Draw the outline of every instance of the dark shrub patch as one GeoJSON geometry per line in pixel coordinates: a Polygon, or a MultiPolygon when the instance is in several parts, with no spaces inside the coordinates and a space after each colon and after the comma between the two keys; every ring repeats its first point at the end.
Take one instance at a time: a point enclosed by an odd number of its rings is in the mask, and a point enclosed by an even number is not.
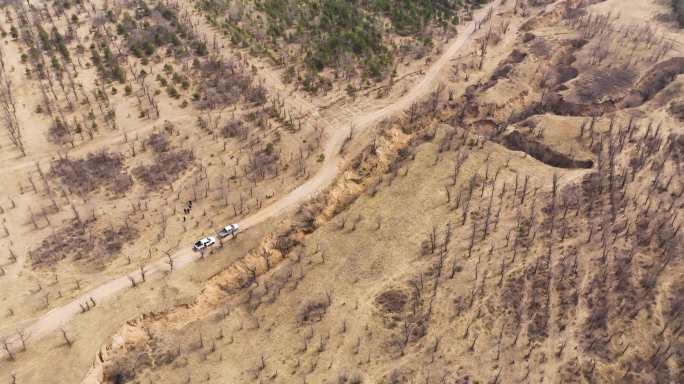
{"type": "Polygon", "coordinates": [[[123,158],[118,154],[102,151],[94,153],[88,154],[85,158],[73,160],[66,158],[62,158],[54,162],[50,171],[50,175],[57,178],[66,186],[73,191],[79,194],[83,194],[92,192],[102,187],[106,187],[111,190],[117,193],[122,193],[128,190],[132,184],[130,177],[124,169],[123,158]]]}
{"type": "Polygon", "coordinates": [[[180,174],[187,169],[190,164],[194,159],[194,154],[189,150],[174,151],[162,152],[155,157],[154,163],[147,165],[142,165],[133,169],[133,175],[144,183],[150,188],[170,183],[177,179],[180,174]]]}

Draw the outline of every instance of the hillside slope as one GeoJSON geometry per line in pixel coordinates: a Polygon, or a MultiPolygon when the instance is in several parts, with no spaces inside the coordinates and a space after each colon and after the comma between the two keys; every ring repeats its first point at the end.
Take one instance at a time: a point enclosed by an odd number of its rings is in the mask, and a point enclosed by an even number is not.
{"type": "Polygon", "coordinates": [[[576,2],[558,6],[527,21],[508,49],[495,54],[501,59],[483,67],[484,80],[469,87],[461,97],[437,93],[399,118],[381,122],[368,145],[350,161],[348,169],[320,199],[307,204],[240,262],[211,279],[192,304],[140,317],[128,323],[103,350],[97,371],[107,383],[137,380],[260,382],[408,383],[413,382],[678,382],[682,381],[682,258],[681,210],[684,203],[684,133],[675,113],[683,71],[677,48],[659,37],[662,31],[645,31],[602,11],[617,3],[576,2]],[[630,77],[608,71],[623,60],[630,62],[630,77]],[[632,55],[619,54],[627,39],[633,44],[632,55]]]}

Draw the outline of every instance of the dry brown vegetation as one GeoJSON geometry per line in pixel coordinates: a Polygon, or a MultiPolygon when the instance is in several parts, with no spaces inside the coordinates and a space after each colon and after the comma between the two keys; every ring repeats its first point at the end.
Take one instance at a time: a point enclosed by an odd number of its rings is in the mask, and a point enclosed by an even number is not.
{"type": "Polygon", "coordinates": [[[84,158],[71,160],[67,157],[58,159],[51,165],[50,176],[58,178],[60,183],[78,195],[84,195],[94,191],[101,187],[105,187],[118,194],[126,192],[132,186],[132,181],[128,173],[124,170],[123,157],[119,154],[107,152],[103,150],[96,153],[90,153],[84,158]]]}
{"type": "Polygon", "coordinates": [[[199,96],[198,104],[201,109],[213,109],[232,105],[241,100],[259,106],[266,103],[266,90],[262,85],[254,84],[254,80],[248,69],[237,67],[239,65],[231,62],[224,62],[224,58],[214,57],[210,57],[200,65],[199,69],[201,78],[199,88],[201,92],[199,96]]]}
{"type": "MultiPolygon", "coordinates": [[[[322,136],[303,124],[291,101],[270,97],[274,84],[263,85],[242,53],[220,48],[215,37],[213,43],[187,4],[119,1],[112,3],[3,3],[0,56],[0,124],[5,134],[0,140],[3,182],[0,186],[0,246],[7,251],[0,258],[0,338],[14,332],[118,275],[145,274],[143,266],[193,243],[197,238],[260,209],[268,199],[280,198],[318,168],[322,136]],[[240,129],[223,135],[220,129],[236,121],[240,129]],[[189,199],[196,203],[192,212],[184,212],[183,206],[189,199]]],[[[77,331],[69,329],[69,337],[78,339],[77,331]]]]}
{"type": "Polygon", "coordinates": [[[194,153],[190,150],[179,150],[168,152],[161,152],[156,154],[151,165],[140,165],[132,170],[133,175],[144,183],[148,187],[152,188],[162,185],[167,185],[175,180],[182,172],[186,170],[194,158],[194,153]]]}
{"type": "MultiPolygon", "coordinates": [[[[1,204],[42,242],[27,253],[27,261],[37,272],[55,271],[54,283],[31,276],[28,296],[46,310],[69,294],[57,277],[71,260],[78,269],[126,273],[132,294],[119,298],[121,315],[105,332],[92,330],[111,305],[85,301],[72,329],[63,328],[34,351],[24,346],[25,333],[12,344],[0,333],[5,363],[26,382],[50,382],[48,377],[28,370],[32,356],[81,364],[62,376],[88,384],[165,382],[304,383],[672,383],[684,381],[683,284],[684,137],[680,93],[684,80],[681,52],[682,35],[665,22],[651,19],[670,5],[638,0],[629,8],[617,0],[507,1],[475,29],[469,47],[453,57],[432,93],[360,133],[352,129],[338,154],[343,161],[332,184],[290,212],[283,212],[200,255],[191,272],[175,270],[174,246],[261,211],[263,203],[282,190],[302,184],[325,158],[321,149],[329,132],[311,120],[314,113],[285,106],[299,96],[266,92],[273,83],[271,68],[246,55],[278,54],[274,61],[287,60],[286,50],[276,52],[257,27],[244,23],[264,11],[245,16],[252,3],[223,2],[233,45],[250,47],[225,61],[218,53],[223,39],[206,40],[207,56],[175,51],[167,59],[146,54],[160,76],[187,75],[190,119],[156,124],[147,131],[124,133],[118,147],[105,151],[82,147],[82,140],[63,141],[46,175],[38,162],[20,182],[19,206],[33,198],[27,211],[17,210],[14,200],[1,204]],[[148,264],[156,253],[168,263],[148,264]],[[135,309],[146,297],[157,303],[135,309]],[[145,276],[156,268],[160,282],[145,276]],[[63,154],[72,145],[82,155],[63,154]],[[647,12],[653,26],[639,23],[647,12]]],[[[151,7],[150,28],[180,31],[193,18],[173,4],[151,7]]],[[[163,101],[174,102],[175,96],[154,90],[150,76],[138,91],[138,100],[152,109],[140,119],[164,115],[163,101]]],[[[111,46],[133,49],[152,35],[135,27],[130,37],[111,46]]],[[[183,38],[204,43],[192,27],[183,38]]],[[[17,270],[14,262],[5,264],[9,279],[17,270]]],[[[13,124],[10,104],[5,103],[7,125],[13,124]]],[[[340,64],[334,71],[358,67],[353,62],[340,64]]],[[[15,304],[22,319],[32,312],[15,304]]],[[[112,75],[111,64],[97,73],[112,75]]],[[[117,23],[127,20],[114,8],[117,23]]],[[[210,13],[209,24],[223,20],[210,13]]],[[[6,237],[18,238],[12,225],[6,237]]]]}
{"type": "Polygon", "coordinates": [[[103,266],[108,262],[107,258],[114,256],[121,250],[122,246],[138,238],[139,234],[137,229],[132,226],[126,226],[115,228],[111,226],[103,229],[95,236],[96,228],[90,220],[82,222],[75,222],[65,227],[44,239],[38,248],[30,253],[31,260],[33,267],[49,267],[62,260],[69,258],[69,260],[77,263],[103,266]]]}
{"type": "MultiPolygon", "coordinates": [[[[143,380],[155,372],[187,372],[187,376],[244,382],[270,381],[345,382],[352,376],[360,382],[511,382],[524,379],[554,382],[676,382],[681,380],[679,285],[675,276],[681,272],[681,225],[675,212],[682,208],[681,142],[676,123],[650,121],[651,103],[679,78],[670,71],[656,78],[651,75],[677,61],[663,56],[665,64],[635,64],[631,72],[617,76],[596,70],[588,76],[580,65],[598,37],[569,21],[566,28],[575,28],[586,42],[577,45],[576,37],[544,42],[549,71],[533,73],[527,60],[538,53],[518,51],[505,55],[492,67],[487,85],[471,87],[462,99],[440,100],[441,108],[433,109],[430,100],[414,105],[404,118],[382,123],[372,143],[349,162],[349,167],[325,197],[302,208],[292,222],[235,265],[210,281],[192,305],[134,321],[123,334],[133,335],[140,329],[155,329],[151,341],[128,336],[126,343],[106,352],[104,379],[111,381],[124,363],[128,377],[143,380]],[[138,366],[131,351],[176,343],[185,346],[172,364],[149,370],[138,366]],[[530,95],[497,104],[488,102],[496,91],[502,101],[511,82],[530,95]],[[285,233],[297,240],[286,257],[274,249],[274,241],[285,233]],[[637,94],[644,96],[630,108],[613,102],[637,94]],[[231,357],[247,352],[254,358],[245,364],[235,363],[231,357]],[[290,341],[286,346],[272,344],[274,338],[290,341]]],[[[564,18],[562,12],[538,16],[533,29],[564,18]]]]}

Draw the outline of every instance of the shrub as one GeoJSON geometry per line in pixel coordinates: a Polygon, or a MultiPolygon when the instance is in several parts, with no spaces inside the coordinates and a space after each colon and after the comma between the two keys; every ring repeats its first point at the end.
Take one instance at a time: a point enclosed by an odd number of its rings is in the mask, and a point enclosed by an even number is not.
{"type": "Polygon", "coordinates": [[[124,167],[123,158],[119,154],[107,152],[103,151],[88,154],[85,158],[72,160],[67,158],[60,158],[51,165],[50,176],[59,178],[61,183],[80,194],[84,194],[92,192],[102,187],[107,187],[112,191],[118,193],[122,193],[129,189],[132,184],[129,175],[125,172],[124,167]]]}
{"type": "Polygon", "coordinates": [[[249,163],[249,169],[253,172],[259,172],[263,173],[268,169],[270,170],[275,163],[279,160],[279,155],[274,152],[272,148],[266,147],[265,149],[258,152],[250,158],[249,163]]]}
{"type": "Polygon", "coordinates": [[[37,249],[30,251],[31,262],[33,267],[48,267],[70,256],[75,260],[102,262],[109,257],[119,253],[125,243],[134,240],[139,236],[139,232],[132,226],[124,225],[116,228],[111,225],[98,234],[95,229],[90,228],[95,221],[91,220],[80,223],[75,221],[69,225],[53,233],[41,242],[37,249]]]}
{"type": "Polygon", "coordinates": [[[246,137],[247,133],[247,129],[246,128],[241,120],[229,120],[223,127],[221,131],[223,137],[228,138],[232,138],[240,136],[241,137],[246,137]]]}
{"type": "Polygon", "coordinates": [[[152,133],[146,141],[146,144],[150,146],[154,152],[158,154],[166,152],[169,150],[169,142],[165,134],[159,133],[152,133]]]}
{"type": "Polygon", "coordinates": [[[253,77],[251,73],[245,69],[230,61],[221,60],[216,58],[207,58],[200,66],[201,80],[198,88],[199,92],[198,107],[202,109],[212,109],[221,106],[232,105],[240,101],[243,97],[248,101],[263,104],[266,100],[266,92],[264,88],[258,85],[253,85],[253,77]]]}
{"type": "Polygon", "coordinates": [[[597,102],[607,96],[615,96],[625,91],[633,85],[637,78],[637,74],[632,68],[626,68],[619,70],[599,68],[593,71],[587,76],[583,77],[577,81],[577,93],[583,102],[597,102]]]}
{"type": "Polygon", "coordinates": [[[172,81],[177,84],[182,82],[184,80],[184,76],[181,75],[177,73],[173,73],[171,79],[172,77],[172,81]]]}
{"type": "Polygon", "coordinates": [[[161,185],[168,184],[175,180],[181,173],[187,169],[190,164],[194,159],[193,153],[189,150],[182,150],[178,151],[170,151],[161,153],[156,156],[152,164],[139,166],[133,169],[134,176],[146,184],[149,189],[161,185]]]}
{"type": "Polygon", "coordinates": [[[170,83],[167,87],[167,92],[170,97],[176,98],[180,97],[180,95],[176,88],[172,85],[170,83]]]}
{"type": "Polygon", "coordinates": [[[38,248],[30,252],[31,262],[34,267],[47,266],[55,264],[70,255],[74,255],[77,260],[92,252],[95,247],[95,243],[89,240],[87,233],[84,226],[74,222],[73,224],[53,233],[43,240],[38,248]]]}
{"type": "MultiPolygon", "coordinates": [[[[60,119],[56,119],[54,123],[48,128],[48,138],[51,142],[59,144],[63,144],[69,141],[71,135],[68,127],[60,119]]],[[[40,110],[36,112],[42,111],[42,108],[39,104],[40,110]]]]}
{"type": "Polygon", "coordinates": [[[108,254],[113,254],[118,253],[126,242],[133,240],[138,237],[138,232],[133,226],[123,226],[116,228],[110,227],[106,228],[98,239],[97,244],[99,246],[108,254]]]}
{"type": "Polygon", "coordinates": [[[93,64],[98,70],[98,71],[105,79],[114,80],[124,84],[125,78],[125,73],[121,67],[116,56],[113,54],[108,46],[102,47],[101,52],[95,45],[91,45],[91,60],[93,64]]]}
{"type": "Polygon", "coordinates": [[[254,103],[258,105],[262,105],[266,103],[266,90],[262,85],[258,85],[247,90],[247,95],[246,97],[248,101],[254,103]]]}
{"type": "Polygon", "coordinates": [[[351,83],[347,85],[346,89],[345,89],[348,96],[353,97],[355,96],[357,90],[356,89],[351,83]]]}
{"type": "Polygon", "coordinates": [[[328,307],[328,303],[325,299],[321,298],[306,301],[299,309],[296,316],[296,320],[299,325],[307,324],[317,322],[321,320],[325,314],[328,307]]]}

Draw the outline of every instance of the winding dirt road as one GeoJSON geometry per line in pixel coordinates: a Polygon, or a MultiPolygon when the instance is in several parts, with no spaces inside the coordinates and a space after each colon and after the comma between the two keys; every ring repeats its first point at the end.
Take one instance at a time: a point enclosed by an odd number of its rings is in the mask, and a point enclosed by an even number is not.
{"type": "MultiPolygon", "coordinates": [[[[309,102],[308,109],[312,110],[311,118],[327,124],[328,139],[324,149],[325,160],[321,168],[314,176],[279,200],[243,220],[240,224],[244,230],[282,214],[314,196],[332,183],[342,167],[343,158],[338,153],[349,132],[349,127],[353,126],[356,132],[362,131],[382,120],[407,110],[413,102],[427,95],[435,89],[443,72],[448,68],[450,60],[469,42],[471,36],[478,26],[489,14],[490,8],[480,10],[469,24],[459,31],[457,38],[448,45],[438,60],[434,61],[419,81],[405,94],[395,102],[380,109],[359,113],[349,121],[339,122],[334,125],[326,122],[309,102]]],[[[57,330],[81,312],[80,304],[93,298],[101,309],[106,300],[131,287],[128,274],[109,281],[85,293],[66,305],[53,309],[28,325],[17,325],[17,329],[23,328],[33,342],[57,330]]],[[[189,246],[173,254],[174,269],[179,269],[195,261],[198,257],[189,246]]],[[[147,280],[158,277],[170,269],[165,258],[145,266],[147,280]]],[[[20,338],[16,335],[9,340],[13,344],[18,344],[20,338]]],[[[211,26],[198,23],[197,28],[210,30],[211,26]]],[[[294,104],[302,108],[303,98],[297,98],[294,104]]],[[[489,6],[494,8],[498,6],[501,0],[496,0],[489,6]]],[[[199,23],[205,23],[202,19],[199,23]]]]}

